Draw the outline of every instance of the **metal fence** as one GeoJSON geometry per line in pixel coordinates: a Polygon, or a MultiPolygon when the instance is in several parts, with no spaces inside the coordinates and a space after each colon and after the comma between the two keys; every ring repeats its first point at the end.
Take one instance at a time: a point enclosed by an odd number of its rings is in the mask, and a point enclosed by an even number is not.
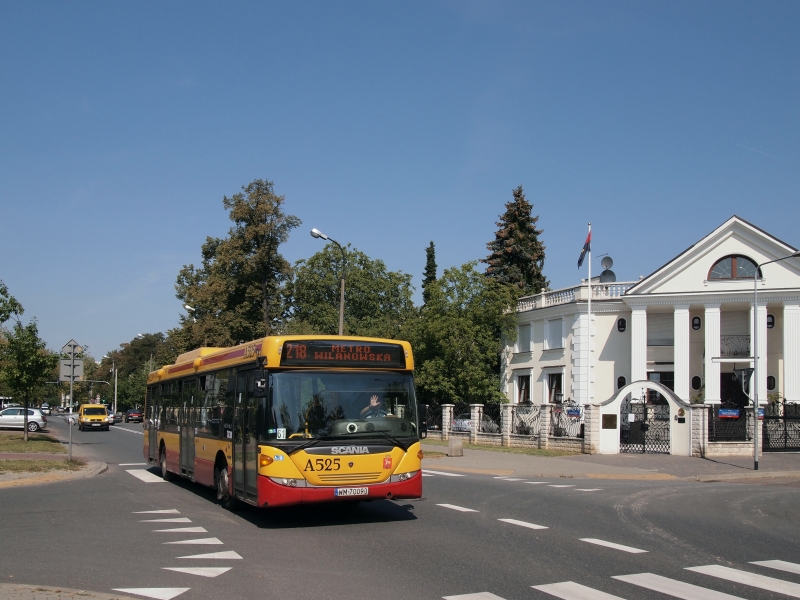
{"type": "Polygon", "coordinates": [[[459,401],[454,404],[450,426],[450,431],[455,432],[471,432],[471,420],[470,407],[468,403],[464,401],[459,401]]]}
{"type": "Polygon", "coordinates": [[[800,450],[800,403],[782,401],[769,404],[764,408],[764,419],[762,427],[763,435],[763,451],[768,452],[795,452],[800,450]]]}
{"type": "Polygon", "coordinates": [[[442,431],[442,410],[440,404],[434,400],[432,403],[425,405],[426,411],[425,415],[428,430],[435,431],[442,431]]]}
{"type": "Polygon", "coordinates": [[[752,411],[742,407],[735,403],[723,403],[712,409],[708,424],[708,439],[713,442],[720,441],[748,441],[752,439],[748,423],[752,416],[752,411]]]}
{"type": "Polygon", "coordinates": [[[540,434],[540,422],[541,406],[537,404],[519,404],[512,407],[511,434],[533,436],[538,437],[540,434]]]}
{"type": "Polygon", "coordinates": [[[565,402],[552,405],[550,417],[550,429],[549,434],[553,437],[582,437],[582,432],[583,408],[573,401],[569,399],[565,402]]]}
{"type": "Polygon", "coordinates": [[[481,410],[481,415],[479,431],[483,433],[492,433],[499,434],[501,431],[500,423],[501,423],[501,403],[485,403],[481,410]]]}

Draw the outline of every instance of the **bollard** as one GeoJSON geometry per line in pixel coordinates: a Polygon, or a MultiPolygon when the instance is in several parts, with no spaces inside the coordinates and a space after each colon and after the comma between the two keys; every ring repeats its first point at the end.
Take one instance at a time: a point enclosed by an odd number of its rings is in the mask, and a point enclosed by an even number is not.
{"type": "Polygon", "coordinates": [[[449,442],[447,456],[452,457],[459,457],[463,456],[463,450],[462,441],[460,437],[450,437],[449,442]]]}

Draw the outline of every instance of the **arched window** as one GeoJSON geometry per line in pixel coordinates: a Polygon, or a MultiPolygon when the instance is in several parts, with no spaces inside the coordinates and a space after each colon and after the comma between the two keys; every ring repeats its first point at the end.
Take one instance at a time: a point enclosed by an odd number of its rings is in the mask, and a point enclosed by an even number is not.
{"type": "MultiPolygon", "coordinates": [[[[747,257],[739,255],[731,255],[723,258],[716,262],[709,271],[708,280],[730,279],[752,279],[756,270],[756,263],[747,257]]],[[[763,276],[759,270],[758,277],[763,276]]]]}

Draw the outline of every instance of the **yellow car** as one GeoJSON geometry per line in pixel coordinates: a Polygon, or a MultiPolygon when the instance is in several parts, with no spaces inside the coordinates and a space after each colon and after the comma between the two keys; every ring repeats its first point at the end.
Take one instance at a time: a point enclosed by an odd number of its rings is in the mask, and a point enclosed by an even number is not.
{"type": "Polygon", "coordinates": [[[80,406],[78,416],[78,426],[79,430],[100,429],[104,429],[108,432],[110,424],[113,420],[113,416],[109,416],[105,405],[99,404],[84,404],[80,406]]]}

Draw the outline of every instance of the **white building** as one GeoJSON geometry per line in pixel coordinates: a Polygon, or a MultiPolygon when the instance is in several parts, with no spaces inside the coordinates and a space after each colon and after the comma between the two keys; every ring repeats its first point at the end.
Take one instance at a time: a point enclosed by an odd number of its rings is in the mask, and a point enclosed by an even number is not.
{"type": "Polygon", "coordinates": [[[753,323],[756,322],[759,360],[758,400],[765,402],[774,393],[788,400],[800,401],[800,257],[783,259],[798,250],[738,217],[734,216],[688,249],[637,282],[592,283],[592,322],[588,328],[587,305],[590,290],[587,284],[522,298],[517,308],[518,334],[515,345],[506,349],[504,367],[506,393],[512,403],[544,404],[570,398],[579,404],[597,404],[613,398],[617,390],[632,382],[646,380],[662,382],[685,402],[702,399],[707,405],[728,401],[742,403],[741,385],[733,377],[733,369],[753,366],[745,358],[752,356],[753,323]],[[758,310],[753,314],[755,265],[776,261],[762,266],[758,280],[758,310]]]}

